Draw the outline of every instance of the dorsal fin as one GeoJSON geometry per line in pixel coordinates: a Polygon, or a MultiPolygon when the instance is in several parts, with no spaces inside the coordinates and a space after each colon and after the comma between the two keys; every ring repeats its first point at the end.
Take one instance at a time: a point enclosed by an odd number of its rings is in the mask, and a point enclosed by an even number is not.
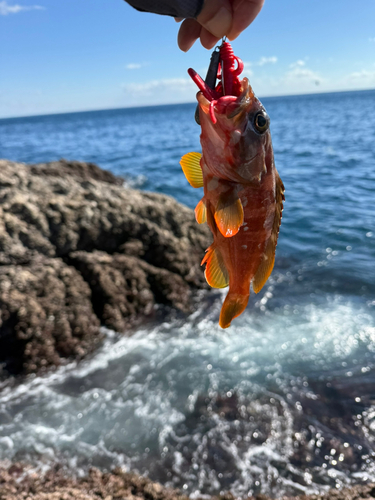
{"type": "Polygon", "coordinates": [[[206,280],[209,285],[214,288],[226,288],[229,284],[229,275],[220,251],[212,245],[207,249],[205,256],[202,261],[201,265],[206,264],[205,275],[206,280]]]}
{"type": "Polygon", "coordinates": [[[238,232],[244,220],[244,213],[241,201],[236,193],[230,192],[232,193],[225,193],[221,194],[214,215],[217,227],[224,237],[232,237],[238,232]]]}
{"type": "Polygon", "coordinates": [[[283,202],[285,199],[284,193],[285,191],[284,186],[277,172],[276,173],[276,203],[275,216],[271,234],[266,244],[266,245],[262,260],[254,276],[252,283],[254,292],[257,293],[261,290],[268,279],[273,269],[275,260],[275,254],[279,230],[281,222],[283,206],[283,202]]]}
{"type": "Polygon", "coordinates": [[[202,170],[200,164],[200,160],[202,156],[201,153],[191,152],[184,155],[181,159],[180,164],[185,175],[189,183],[192,187],[197,188],[203,187],[203,177],[202,170]]]}
{"type": "Polygon", "coordinates": [[[205,223],[207,220],[207,213],[206,204],[204,200],[204,198],[202,198],[199,202],[195,208],[195,216],[198,223],[201,224],[205,223]]]}

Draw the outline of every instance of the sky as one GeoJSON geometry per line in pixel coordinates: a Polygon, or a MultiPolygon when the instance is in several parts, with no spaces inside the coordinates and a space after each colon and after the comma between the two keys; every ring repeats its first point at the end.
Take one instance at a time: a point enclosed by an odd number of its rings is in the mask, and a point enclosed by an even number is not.
{"type": "MultiPolygon", "coordinates": [[[[181,52],[177,45],[178,24],[170,17],[138,12],[122,0],[0,0],[0,118],[78,111],[186,102],[194,102],[197,89],[187,76],[187,68],[192,67],[204,77],[211,53],[197,42],[188,53],[181,52]]],[[[245,75],[249,77],[254,90],[259,97],[375,88],[375,0],[265,0],[264,8],[252,25],[232,44],[236,55],[245,62],[245,75]]]]}

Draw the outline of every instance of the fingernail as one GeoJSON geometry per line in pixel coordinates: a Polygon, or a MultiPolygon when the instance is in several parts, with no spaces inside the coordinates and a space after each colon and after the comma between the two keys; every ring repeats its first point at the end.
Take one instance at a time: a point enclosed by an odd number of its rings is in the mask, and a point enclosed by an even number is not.
{"type": "Polygon", "coordinates": [[[232,20],[232,16],[230,11],[224,7],[221,7],[214,17],[203,26],[216,37],[220,38],[226,35],[226,33],[230,31],[232,20]]]}
{"type": "Polygon", "coordinates": [[[178,38],[178,45],[181,51],[186,52],[188,52],[190,49],[194,44],[196,40],[197,39],[189,40],[179,40],[178,38]]]}
{"type": "Polygon", "coordinates": [[[231,41],[235,40],[241,33],[242,32],[236,32],[236,33],[228,35],[227,36],[228,40],[231,41]]]}

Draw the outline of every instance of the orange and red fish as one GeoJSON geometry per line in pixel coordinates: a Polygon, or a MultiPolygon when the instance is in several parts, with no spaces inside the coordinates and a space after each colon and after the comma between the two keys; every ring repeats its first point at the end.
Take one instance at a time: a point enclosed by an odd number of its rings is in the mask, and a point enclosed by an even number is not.
{"type": "Polygon", "coordinates": [[[256,294],[260,291],[272,272],[284,200],[284,186],[275,167],[270,131],[270,120],[265,109],[254,93],[247,78],[240,80],[239,76],[243,69],[243,62],[234,55],[229,43],[224,41],[220,48],[219,83],[210,87],[192,68],[188,72],[200,89],[197,95],[201,136],[202,153],[189,153],[183,156],[180,163],[189,183],[194,187],[204,187],[204,195],[194,211],[198,223],[207,223],[213,235],[213,244],[207,249],[202,264],[206,264],[205,277],[210,287],[221,288],[230,286],[221,310],[219,323],[222,328],[229,327],[232,320],[243,312],[247,305],[250,293],[250,282],[256,294]]]}

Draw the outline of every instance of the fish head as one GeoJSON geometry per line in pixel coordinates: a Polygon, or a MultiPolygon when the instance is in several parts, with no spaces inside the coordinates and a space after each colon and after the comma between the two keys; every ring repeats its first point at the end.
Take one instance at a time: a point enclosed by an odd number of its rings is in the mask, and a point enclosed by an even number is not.
{"type": "Polygon", "coordinates": [[[231,96],[225,95],[216,99],[209,100],[202,92],[198,92],[197,97],[200,110],[200,121],[202,130],[201,141],[205,164],[212,174],[223,179],[236,182],[252,182],[261,179],[262,174],[267,171],[268,166],[273,162],[273,155],[270,131],[270,119],[264,107],[254,93],[247,78],[242,78],[239,96],[231,96]]]}

